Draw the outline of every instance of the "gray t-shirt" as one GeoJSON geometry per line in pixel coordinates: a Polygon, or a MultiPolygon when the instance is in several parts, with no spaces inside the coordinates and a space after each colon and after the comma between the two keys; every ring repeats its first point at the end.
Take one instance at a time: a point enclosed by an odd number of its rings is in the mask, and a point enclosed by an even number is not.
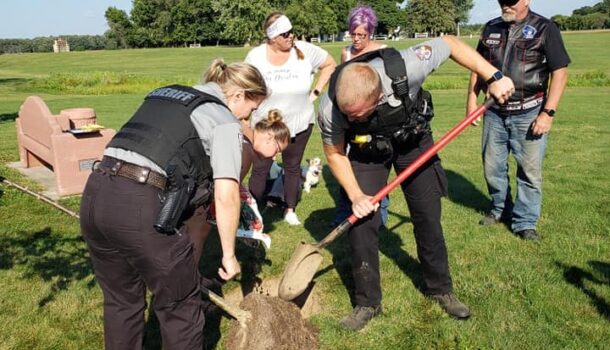
{"type": "MultiPolygon", "coordinates": [[[[239,181],[241,168],[242,146],[242,135],[239,121],[227,108],[214,103],[207,103],[199,106],[192,113],[190,118],[200,138],[205,151],[210,158],[214,179],[221,178],[230,178],[239,181]]],[[[150,168],[166,176],[165,171],[149,159],[135,152],[117,148],[107,148],[103,154],[131,163],[150,168]]],[[[208,83],[204,85],[196,85],[194,88],[214,96],[226,103],[225,95],[216,83],[208,83]]]]}
{"type": "MultiPolygon", "coordinates": [[[[440,38],[436,38],[429,41],[399,51],[405,63],[408,78],[410,98],[414,98],[420,89],[426,77],[430,74],[444,62],[449,58],[451,50],[448,44],[440,38]]],[[[345,142],[345,133],[349,129],[349,125],[346,119],[330,99],[327,93],[321,97],[320,101],[318,117],[318,124],[321,130],[322,137],[324,144],[333,145],[341,144],[345,142]]],[[[369,62],[374,69],[380,74],[384,96],[379,104],[387,103],[393,107],[401,105],[401,100],[395,97],[391,86],[392,82],[390,78],[386,75],[382,58],[376,58],[369,62]]]]}

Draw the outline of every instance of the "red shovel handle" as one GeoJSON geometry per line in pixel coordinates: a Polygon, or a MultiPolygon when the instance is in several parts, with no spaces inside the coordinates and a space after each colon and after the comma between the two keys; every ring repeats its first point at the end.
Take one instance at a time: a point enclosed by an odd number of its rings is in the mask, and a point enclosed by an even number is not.
{"type": "MultiPolygon", "coordinates": [[[[426,162],[435,155],[448,143],[458,135],[478,117],[486,111],[494,102],[493,98],[489,97],[485,102],[456,125],[431,147],[423,153],[411,164],[406,168],[395,178],[381,189],[371,200],[371,204],[376,204],[426,162]]],[[[352,213],[348,218],[326,237],[318,243],[318,247],[323,247],[334,240],[338,236],[348,229],[352,225],[357,222],[358,218],[352,213]]]]}

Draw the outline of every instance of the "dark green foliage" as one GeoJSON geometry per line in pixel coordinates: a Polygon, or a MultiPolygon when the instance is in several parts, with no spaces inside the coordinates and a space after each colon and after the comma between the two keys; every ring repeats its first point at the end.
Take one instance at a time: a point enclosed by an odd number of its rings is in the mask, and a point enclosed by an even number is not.
{"type": "Polygon", "coordinates": [[[270,4],[267,0],[256,1],[212,0],[212,6],[218,15],[215,20],[222,23],[222,29],[218,34],[219,37],[233,44],[250,44],[254,45],[264,38],[262,27],[264,19],[272,12],[272,8],[270,4]]]}
{"type": "Polygon", "coordinates": [[[111,43],[105,36],[99,35],[64,35],[66,36],[54,37],[39,37],[31,39],[0,39],[0,54],[17,53],[48,52],[53,52],[54,39],[61,38],[67,40],[70,46],[70,51],[102,50],[101,49],[113,48],[111,43]]]}
{"type": "Polygon", "coordinates": [[[337,18],[332,8],[327,5],[325,0],[305,0],[299,3],[294,2],[286,8],[286,15],[290,18],[294,28],[295,33],[300,37],[316,37],[320,34],[325,33],[334,33],[338,31],[337,18]]]}
{"type": "Polygon", "coordinates": [[[338,31],[344,31],[348,30],[348,18],[349,10],[357,4],[357,0],[350,0],[340,1],[334,0],[336,1],[328,1],[328,5],[332,10],[336,16],[338,31]]]}
{"type": "Polygon", "coordinates": [[[433,34],[437,34],[441,32],[453,32],[455,27],[455,16],[456,10],[454,5],[451,0],[411,0],[407,6],[407,30],[410,32],[425,32],[433,34]]]}
{"type": "Polygon", "coordinates": [[[405,11],[400,8],[398,2],[390,0],[371,0],[365,2],[374,9],[377,14],[378,22],[377,33],[384,34],[391,33],[397,26],[404,26],[405,18],[405,11]]]}
{"type": "Polygon", "coordinates": [[[113,42],[112,48],[129,48],[128,41],[133,30],[133,26],[129,17],[125,11],[110,6],[105,13],[108,25],[110,29],[107,33],[107,37],[109,41],[113,42]]]}

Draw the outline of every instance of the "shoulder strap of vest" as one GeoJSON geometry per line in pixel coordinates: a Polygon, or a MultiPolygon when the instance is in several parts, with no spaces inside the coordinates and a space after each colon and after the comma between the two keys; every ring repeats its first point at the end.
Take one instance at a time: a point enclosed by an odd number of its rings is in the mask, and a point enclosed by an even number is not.
{"type": "Polygon", "coordinates": [[[212,95],[188,86],[175,84],[156,89],[149,93],[145,98],[146,100],[153,99],[161,99],[180,104],[188,108],[192,111],[200,105],[209,102],[218,104],[228,109],[224,102],[212,95]]]}
{"type": "Polygon", "coordinates": [[[329,97],[334,101],[336,96],[335,85],[338,77],[343,68],[349,64],[359,62],[368,62],[376,58],[381,58],[383,61],[386,74],[392,81],[392,87],[394,94],[402,100],[408,99],[408,80],[406,68],[403,58],[397,50],[391,47],[380,49],[365,53],[337,66],[329,82],[329,97]]]}

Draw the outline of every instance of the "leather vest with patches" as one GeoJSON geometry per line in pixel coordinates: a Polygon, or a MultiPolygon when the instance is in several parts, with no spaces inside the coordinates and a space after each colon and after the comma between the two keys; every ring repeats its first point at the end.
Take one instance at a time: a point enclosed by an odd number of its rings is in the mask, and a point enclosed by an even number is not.
{"type": "Polygon", "coordinates": [[[170,165],[175,166],[183,176],[188,176],[200,184],[207,180],[211,179],[212,171],[210,160],[203,147],[200,137],[190,119],[191,113],[200,105],[206,103],[215,103],[226,107],[222,101],[215,97],[190,87],[178,85],[172,85],[166,87],[158,88],[147,95],[144,102],[130,119],[111,140],[108,146],[133,151],[150,159],[167,172],[170,165]]]}
{"type": "Polygon", "coordinates": [[[549,72],[546,65],[546,57],[544,51],[544,42],[550,21],[530,10],[528,15],[522,23],[512,23],[504,22],[500,17],[488,22],[483,32],[478,50],[489,62],[514,81],[516,92],[510,97],[509,102],[517,102],[526,103],[535,96],[543,96],[547,90],[549,79],[549,72]]]}

